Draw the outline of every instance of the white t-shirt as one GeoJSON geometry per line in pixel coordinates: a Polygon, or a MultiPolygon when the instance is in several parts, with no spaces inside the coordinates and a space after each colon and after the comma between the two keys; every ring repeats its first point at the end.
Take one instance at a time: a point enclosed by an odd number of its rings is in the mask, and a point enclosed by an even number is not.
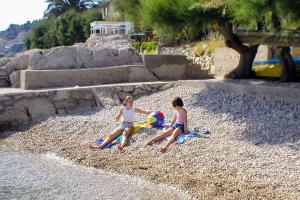
{"type": "Polygon", "coordinates": [[[134,115],[135,111],[134,113],[134,108],[129,109],[129,110],[125,107],[123,107],[122,110],[122,122],[133,122],[134,120],[134,115]]]}

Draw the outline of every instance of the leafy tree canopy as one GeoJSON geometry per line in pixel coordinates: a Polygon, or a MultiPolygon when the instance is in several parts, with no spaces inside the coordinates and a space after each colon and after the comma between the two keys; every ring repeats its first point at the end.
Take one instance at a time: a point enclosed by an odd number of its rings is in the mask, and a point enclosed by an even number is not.
{"type": "Polygon", "coordinates": [[[58,16],[71,9],[80,12],[89,8],[93,8],[97,5],[99,4],[99,0],[46,0],[46,3],[48,3],[48,6],[44,14],[45,17],[52,16],[50,15],[57,16],[58,16]]]}
{"type": "Polygon", "coordinates": [[[140,16],[141,4],[141,0],[112,0],[113,8],[118,11],[121,16],[123,20],[127,20],[132,22],[136,24],[137,27],[138,25],[139,27],[141,18],[140,16]]]}
{"type": "Polygon", "coordinates": [[[84,42],[90,35],[90,22],[103,19],[100,11],[96,9],[89,9],[85,11],[80,13],[74,10],[70,10],[63,14],[57,17],[51,16],[35,25],[31,30],[26,39],[25,43],[26,49],[38,48],[45,49],[57,46],[66,45],[72,45],[78,42],[84,42]]]}

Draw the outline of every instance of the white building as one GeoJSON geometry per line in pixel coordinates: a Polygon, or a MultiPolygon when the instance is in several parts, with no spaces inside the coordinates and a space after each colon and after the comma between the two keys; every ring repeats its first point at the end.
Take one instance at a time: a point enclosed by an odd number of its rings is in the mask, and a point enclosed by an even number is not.
{"type": "Polygon", "coordinates": [[[95,21],[90,24],[91,28],[91,34],[100,35],[107,35],[124,34],[129,34],[133,29],[133,24],[129,22],[124,22],[106,21],[95,21]]]}

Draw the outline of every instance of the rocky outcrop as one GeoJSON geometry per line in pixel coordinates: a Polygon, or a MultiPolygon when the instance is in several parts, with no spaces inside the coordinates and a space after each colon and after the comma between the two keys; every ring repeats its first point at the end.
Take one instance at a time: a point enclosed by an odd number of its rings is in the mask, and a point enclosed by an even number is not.
{"type": "Polygon", "coordinates": [[[44,118],[58,114],[69,114],[78,113],[91,110],[107,108],[108,109],[114,106],[120,105],[127,95],[128,96],[138,97],[142,95],[153,93],[170,88],[174,84],[160,83],[154,83],[152,84],[120,85],[105,87],[95,87],[71,89],[28,92],[11,94],[0,94],[0,131],[21,126],[44,118]]]}
{"type": "Polygon", "coordinates": [[[116,49],[131,48],[129,43],[128,36],[124,35],[119,35],[103,36],[91,35],[87,40],[85,44],[86,44],[87,47],[95,49],[102,49],[106,48],[111,49],[116,49]]]}
{"type": "Polygon", "coordinates": [[[125,36],[118,35],[110,36],[98,36],[92,35],[85,44],[83,43],[79,43],[72,46],[62,46],[53,48],[46,50],[35,49],[23,52],[8,60],[0,60],[0,87],[6,87],[10,84],[14,86],[20,85],[16,81],[16,79],[11,79],[11,77],[16,77],[17,73],[15,71],[30,69],[31,70],[48,70],[71,69],[94,68],[98,68],[125,65],[142,64],[141,56],[131,48],[128,41],[125,36]]]}
{"type": "MultiPolygon", "coordinates": [[[[62,46],[53,48],[45,51],[33,52],[30,54],[27,65],[28,69],[35,70],[47,70],[89,68],[97,68],[115,66],[121,65],[138,64],[142,62],[139,54],[132,49],[119,44],[119,40],[114,41],[105,37],[93,36],[87,40],[86,46],[77,44],[73,46],[62,46]],[[110,41],[110,45],[108,44],[105,45],[101,38],[105,38],[105,41],[110,41]]],[[[128,46],[128,40],[127,43],[128,46]]]]}

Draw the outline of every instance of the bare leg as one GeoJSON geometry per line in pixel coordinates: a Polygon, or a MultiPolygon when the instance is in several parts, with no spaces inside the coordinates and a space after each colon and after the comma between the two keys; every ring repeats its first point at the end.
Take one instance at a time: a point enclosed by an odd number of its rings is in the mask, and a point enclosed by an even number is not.
{"type": "Polygon", "coordinates": [[[151,145],[156,142],[172,134],[173,130],[173,128],[171,127],[166,130],[166,131],[161,133],[157,135],[146,143],[145,146],[146,147],[147,145],[151,145]]]}
{"type": "Polygon", "coordinates": [[[128,138],[133,131],[134,129],[134,127],[128,127],[130,128],[126,128],[123,132],[121,145],[120,143],[118,146],[119,150],[123,150],[123,149],[128,143],[128,138]]]}
{"type": "Polygon", "coordinates": [[[171,136],[171,140],[167,142],[164,146],[160,148],[160,152],[164,153],[164,151],[165,153],[167,149],[174,141],[175,143],[175,141],[178,136],[182,131],[180,128],[176,128],[173,132],[171,136]]]}
{"type": "Polygon", "coordinates": [[[93,149],[102,149],[110,142],[116,137],[121,134],[122,134],[122,133],[124,129],[118,128],[116,128],[112,133],[108,135],[108,136],[103,142],[101,145],[94,144],[90,145],[90,148],[93,149]]]}

